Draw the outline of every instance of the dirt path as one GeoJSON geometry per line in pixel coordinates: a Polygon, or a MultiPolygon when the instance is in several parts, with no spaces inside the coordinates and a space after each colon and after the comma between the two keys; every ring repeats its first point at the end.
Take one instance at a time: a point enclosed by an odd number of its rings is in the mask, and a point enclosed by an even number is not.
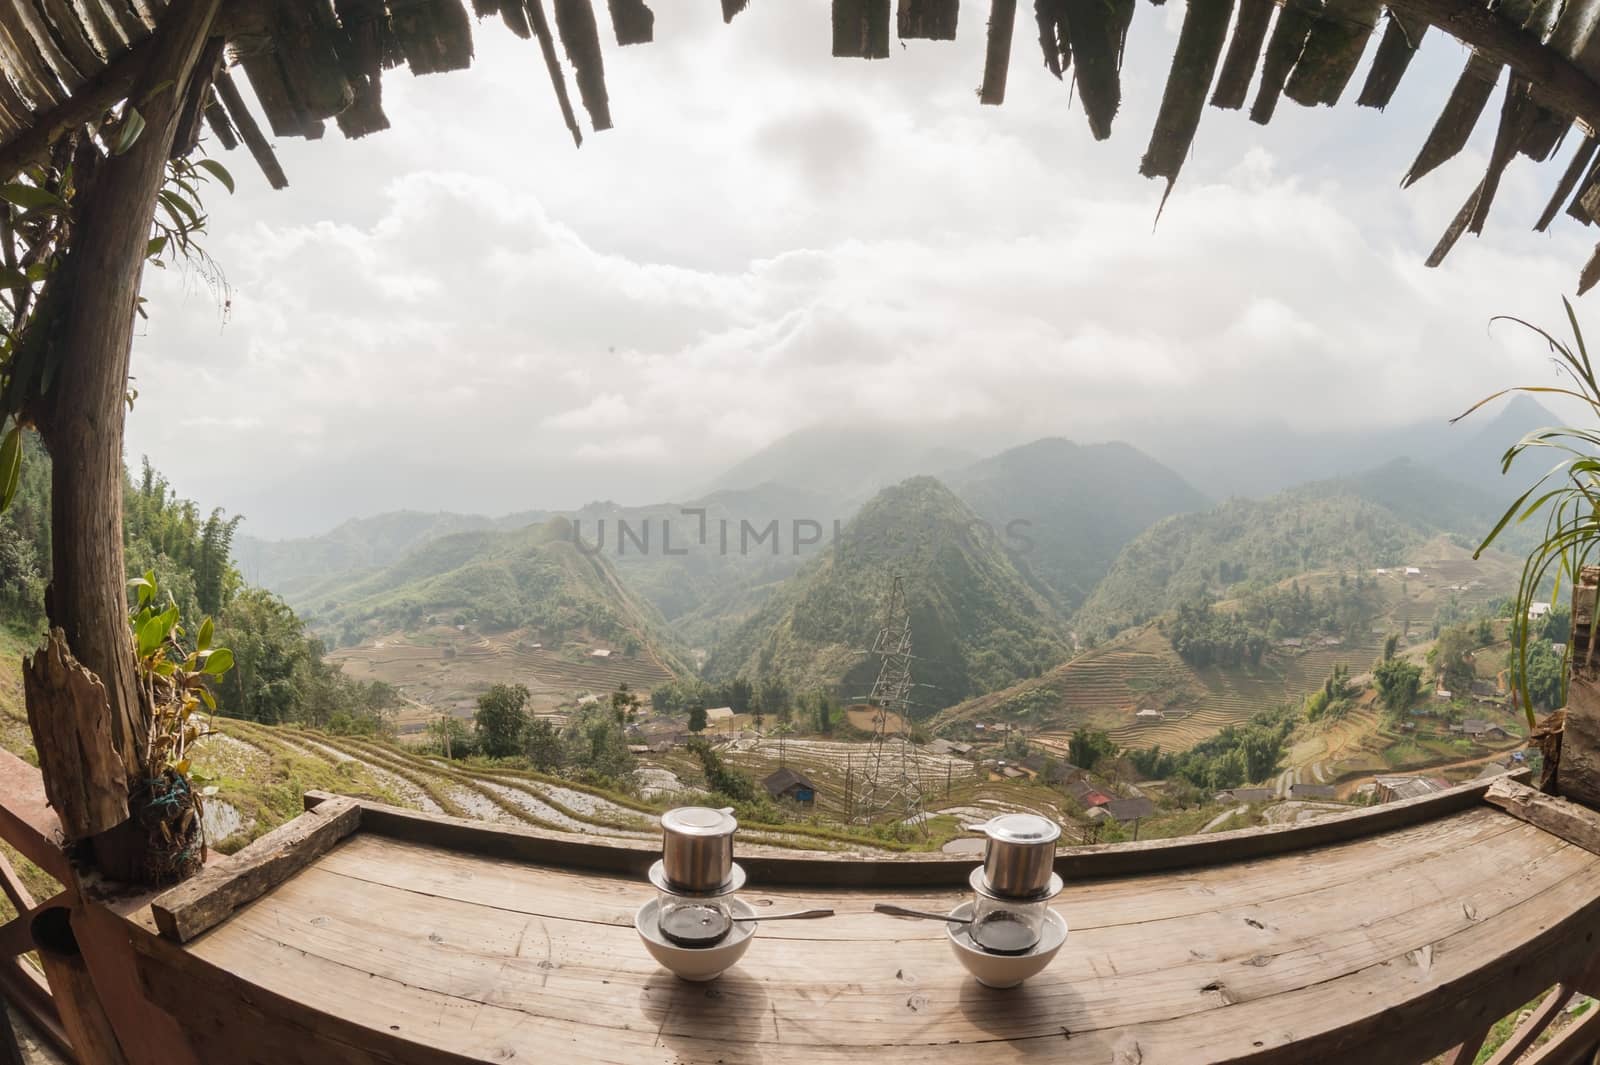
{"type": "Polygon", "coordinates": [[[1233,817],[1247,813],[1249,809],[1249,804],[1242,804],[1234,809],[1221,813],[1202,826],[1195,834],[1204,834],[1210,832],[1233,817]]]}

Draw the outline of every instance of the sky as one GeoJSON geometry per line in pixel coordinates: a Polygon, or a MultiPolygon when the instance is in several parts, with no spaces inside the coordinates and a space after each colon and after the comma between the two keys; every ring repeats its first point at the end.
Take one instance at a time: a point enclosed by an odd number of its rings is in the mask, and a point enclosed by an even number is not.
{"type": "Polygon", "coordinates": [[[896,41],[887,61],[831,59],[828,7],[817,0],[758,0],[726,27],[713,0],[656,4],[655,43],[618,49],[598,3],[615,128],[571,144],[536,48],[492,21],[476,25],[473,69],[421,78],[389,71],[383,98],[393,129],[362,139],[276,142],[291,187],[272,192],[245,152],[217,153],[237,178],[237,194],[211,193],[206,248],[227,276],[226,303],[196,270],[148,274],[149,317],[135,343],[128,457],[148,456],[187,497],[246,516],[245,532],[264,538],[318,533],[348,518],[402,508],[487,513],[677,499],[783,434],[818,423],[890,422],[970,440],[1129,439],[1174,422],[1283,423],[1320,432],[1447,418],[1493,389],[1551,377],[1539,345],[1495,313],[1556,325],[1596,237],[1565,217],[1542,236],[1530,229],[1579,138],[1571,133],[1554,160],[1511,164],[1482,238],[1465,236],[1440,270],[1422,262],[1484,169],[1499,95],[1464,153],[1404,192],[1398,186],[1466,58],[1459,43],[1432,32],[1385,113],[1353,105],[1372,47],[1338,108],[1306,110],[1285,99],[1269,127],[1209,106],[1181,177],[1156,225],[1163,183],[1138,176],[1184,6],[1139,4],[1123,70],[1124,101],[1109,142],[1095,142],[1068,86],[1044,71],[1026,7],[1019,14],[1006,104],[978,105],[987,6],[967,0],[956,42],[896,41]]]}

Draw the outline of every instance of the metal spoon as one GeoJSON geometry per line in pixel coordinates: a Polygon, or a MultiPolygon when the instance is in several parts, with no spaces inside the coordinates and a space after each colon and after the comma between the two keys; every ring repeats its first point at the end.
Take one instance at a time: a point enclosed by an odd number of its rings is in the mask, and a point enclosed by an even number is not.
{"type": "Polygon", "coordinates": [[[800,919],[810,919],[830,917],[835,915],[835,911],[830,908],[823,908],[778,914],[758,914],[747,916],[735,916],[731,918],[734,922],[800,919]]]}
{"type": "Polygon", "coordinates": [[[947,923],[966,924],[972,923],[972,918],[955,916],[911,909],[888,903],[876,903],[873,911],[890,915],[942,921],[947,923]]]}

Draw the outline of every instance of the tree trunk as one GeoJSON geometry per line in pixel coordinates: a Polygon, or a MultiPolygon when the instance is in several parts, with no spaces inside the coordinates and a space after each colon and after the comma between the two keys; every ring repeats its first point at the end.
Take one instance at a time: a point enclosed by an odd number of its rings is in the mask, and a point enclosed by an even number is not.
{"type": "Polygon", "coordinates": [[[130,788],[145,775],[146,716],[138,701],[133,650],[128,632],[121,508],[125,399],[137,297],[154,211],[185,93],[220,0],[175,0],[161,20],[154,49],[129,98],[145,120],[144,132],[126,153],[101,161],[83,194],[71,249],[54,283],[66,286],[56,314],[31,326],[53,330],[54,387],[32,405],[34,418],[52,458],[52,580],[46,603],[52,626],[61,628],[76,659],[98,676],[105,689],[112,741],[124,765],[130,788]]]}

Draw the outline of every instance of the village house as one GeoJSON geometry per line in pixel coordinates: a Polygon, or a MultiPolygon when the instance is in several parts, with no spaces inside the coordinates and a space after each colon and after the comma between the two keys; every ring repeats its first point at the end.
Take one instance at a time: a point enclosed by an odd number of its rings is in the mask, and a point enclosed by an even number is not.
{"type": "Polygon", "coordinates": [[[735,716],[734,710],[730,707],[718,707],[714,708],[707,708],[705,712],[708,726],[714,725],[721,726],[731,723],[735,716]]]}
{"type": "Polygon", "coordinates": [[[596,648],[589,652],[589,657],[600,658],[608,658],[612,656],[613,652],[611,649],[596,648]]]}
{"type": "Polygon", "coordinates": [[[1104,806],[1110,817],[1120,823],[1134,822],[1155,814],[1157,810],[1156,804],[1148,798],[1143,796],[1114,799],[1104,806]]]}
{"type": "Polygon", "coordinates": [[[1276,798],[1276,793],[1272,788],[1256,787],[1243,787],[1223,790],[1214,796],[1215,801],[1219,803],[1246,803],[1269,802],[1276,798]]]}
{"type": "Polygon", "coordinates": [[[790,767],[781,767],[763,780],[763,787],[774,800],[786,800],[805,805],[814,803],[817,791],[816,785],[807,775],[790,767]]]}
{"type": "Polygon", "coordinates": [[[1065,783],[1083,774],[1081,770],[1069,763],[1058,761],[1044,754],[1033,753],[1021,760],[1020,765],[1033,774],[1036,779],[1048,785],[1055,785],[1065,783]]]}
{"type": "Polygon", "coordinates": [[[1449,788],[1448,782],[1440,778],[1416,776],[1386,775],[1375,778],[1375,801],[1379,804],[1424,796],[1449,788]]]}
{"type": "Polygon", "coordinates": [[[1333,785],[1296,783],[1290,787],[1289,798],[1303,800],[1332,800],[1336,798],[1336,789],[1333,785]]]}
{"type": "Polygon", "coordinates": [[[1067,787],[1068,793],[1085,807],[1095,807],[1102,806],[1110,802],[1112,797],[1090,784],[1086,778],[1079,778],[1070,782],[1067,787]]]}
{"type": "Polygon", "coordinates": [[[1137,711],[1134,716],[1137,724],[1146,724],[1159,723],[1165,721],[1166,714],[1162,710],[1151,708],[1146,708],[1137,711]]]}

